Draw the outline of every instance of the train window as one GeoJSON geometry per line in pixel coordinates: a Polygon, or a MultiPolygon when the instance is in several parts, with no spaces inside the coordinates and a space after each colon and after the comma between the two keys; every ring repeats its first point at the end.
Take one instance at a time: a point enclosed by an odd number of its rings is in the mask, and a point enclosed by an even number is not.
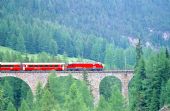
{"type": "Polygon", "coordinates": [[[5,67],[11,67],[11,65],[2,65],[5,67]]]}
{"type": "Polygon", "coordinates": [[[58,65],[55,65],[55,67],[58,67],[58,65]]]}
{"type": "Polygon", "coordinates": [[[2,65],[2,67],[6,67],[6,65],[2,65]]]}

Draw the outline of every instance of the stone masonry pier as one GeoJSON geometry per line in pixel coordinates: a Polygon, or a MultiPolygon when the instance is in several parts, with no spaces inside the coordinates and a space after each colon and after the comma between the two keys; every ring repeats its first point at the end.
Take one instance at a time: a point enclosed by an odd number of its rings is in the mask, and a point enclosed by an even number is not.
{"type": "MultiPolygon", "coordinates": [[[[133,70],[112,70],[110,71],[91,71],[87,72],[88,74],[88,79],[90,83],[91,91],[92,89],[92,94],[94,98],[94,103],[96,104],[99,100],[100,95],[99,92],[99,86],[102,79],[108,76],[113,76],[117,78],[121,81],[122,91],[123,96],[128,99],[128,84],[131,79],[132,79],[133,75],[133,70]]],[[[29,86],[33,93],[34,95],[35,93],[36,87],[38,83],[40,83],[44,86],[46,85],[48,78],[48,77],[50,74],[50,72],[33,72],[29,71],[31,72],[0,72],[0,77],[15,77],[20,79],[26,82],[29,86]]],[[[64,76],[72,75],[73,78],[81,80],[83,79],[82,77],[83,71],[64,71],[59,71],[61,72],[56,72],[57,77],[64,76]]]]}

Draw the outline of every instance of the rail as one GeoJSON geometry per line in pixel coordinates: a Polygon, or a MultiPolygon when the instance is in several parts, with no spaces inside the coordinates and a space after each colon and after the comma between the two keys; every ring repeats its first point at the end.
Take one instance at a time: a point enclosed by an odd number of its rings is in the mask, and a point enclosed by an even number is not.
{"type": "Polygon", "coordinates": [[[0,71],[0,73],[50,73],[54,72],[59,73],[71,73],[69,74],[74,73],[81,73],[85,72],[90,73],[132,73],[135,71],[133,70],[104,70],[102,71],[0,71]]]}

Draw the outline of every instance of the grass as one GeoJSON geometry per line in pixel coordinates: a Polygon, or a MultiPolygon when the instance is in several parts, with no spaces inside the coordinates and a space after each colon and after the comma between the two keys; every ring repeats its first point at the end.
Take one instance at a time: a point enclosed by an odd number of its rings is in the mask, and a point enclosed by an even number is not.
{"type": "MultiPolygon", "coordinates": [[[[57,54],[58,55],[54,56],[57,60],[60,60],[60,62],[67,62],[65,61],[70,62],[95,62],[95,61],[87,59],[81,58],[71,57],[67,57],[63,55],[57,54]]],[[[41,53],[34,54],[26,53],[22,53],[7,47],[0,46],[0,52],[4,52],[2,53],[8,52],[18,54],[22,56],[23,57],[25,57],[27,55],[29,59],[34,58],[36,60],[37,60],[40,54],[41,53]]],[[[48,58],[52,57],[52,55],[45,53],[47,57],[50,57],[48,58]]]]}

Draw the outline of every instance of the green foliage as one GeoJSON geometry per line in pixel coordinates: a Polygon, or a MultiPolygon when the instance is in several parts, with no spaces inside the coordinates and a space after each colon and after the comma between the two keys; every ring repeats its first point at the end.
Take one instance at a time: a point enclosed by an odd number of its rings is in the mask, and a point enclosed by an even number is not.
{"type": "Polygon", "coordinates": [[[127,111],[127,107],[124,100],[120,90],[117,86],[113,86],[113,90],[110,98],[108,99],[110,100],[104,100],[106,99],[102,96],[101,95],[99,103],[96,109],[96,111],[127,111]]]}
{"type": "Polygon", "coordinates": [[[16,110],[13,104],[11,103],[13,102],[9,102],[7,109],[7,111],[16,111],[16,110]]]}
{"type": "Polygon", "coordinates": [[[0,86],[0,110],[2,110],[3,111],[6,104],[6,98],[4,97],[4,93],[2,88],[0,86]]]}
{"type": "Polygon", "coordinates": [[[104,61],[105,65],[106,64],[105,68],[108,69],[113,69],[114,67],[114,63],[113,59],[114,55],[113,51],[113,47],[110,43],[109,45],[107,45],[106,50],[105,54],[106,53],[104,61]]]}
{"type": "Polygon", "coordinates": [[[13,90],[8,81],[6,79],[4,83],[4,89],[3,87],[4,91],[4,94],[5,98],[8,98],[8,102],[7,103],[11,101],[12,102],[14,102],[13,91],[13,90]]]}
{"type": "MultiPolygon", "coordinates": [[[[93,110],[92,97],[90,93],[89,89],[85,83],[83,82],[77,81],[72,78],[72,76],[64,77],[56,77],[56,75],[55,74],[51,74],[49,77],[48,86],[50,92],[53,96],[55,101],[62,107],[67,108],[64,110],[69,110],[69,107],[74,107],[72,108],[81,107],[85,107],[85,109],[93,110]],[[74,100],[73,103],[70,101],[74,100]],[[76,105],[76,104],[81,104],[77,106],[76,105]],[[76,94],[73,94],[74,93],[76,94]]],[[[78,110],[77,108],[76,110],[78,110]]]]}
{"type": "Polygon", "coordinates": [[[112,111],[119,111],[117,110],[121,111],[125,111],[127,107],[125,106],[125,102],[123,98],[122,94],[118,87],[114,86],[112,94],[110,98],[109,97],[109,102],[111,110],[112,111]]]}
{"type": "Polygon", "coordinates": [[[30,111],[29,107],[25,100],[23,100],[19,109],[19,111],[30,111]]]}
{"type": "Polygon", "coordinates": [[[138,63],[135,68],[135,75],[130,84],[130,106],[131,110],[139,110],[152,111],[156,111],[160,109],[162,107],[168,103],[166,102],[169,96],[167,93],[167,88],[166,84],[168,84],[168,81],[170,77],[170,64],[168,54],[168,52],[163,50],[162,51],[158,53],[153,55],[148,59],[146,59],[147,61],[145,66],[143,61],[142,63],[143,56],[138,62],[138,63]]]}
{"type": "Polygon", "coordinates": [[[143,54],[141,43],[141,40],[139,39],[138,38],[138,42],[136,46],[136,67],[138,65],[139,61],[141,58],[143,54]]]}
{"type": "Polygon", "coordinates": [[[166,94],[165,99],[165,104],[170,104],[170,95],[169,97],[170,93],[170,79],[169,79],[166,85],[166,91],[165,96],[166,94]]]}
{"type": "Polygon", "coordinates": [[[88,109],[86,105],[83,100],[82,96],[78,90],[78,88],[76,84],[77,83],[73,83],[70,88],[69,93],[69,94],[66,98],[66,100],[65,105],[64,105],[67,111],[77,111],[81,109],[83,111],[88,111],[88,109]]]}
{"type": "Polygon", "coordinates": [[[121,90],[121,81],[114,77],[109,77],[111,76],[107,77],[106,77],[101,81],[100,85],[99,89],[100,87],[100,95],[102,95],[105,99],[106,100],[108,101],[111,97],[111,96],[114,91],[114,87],[112,86],[116,86],[120,89],[118,90],[121,90]]]}
{"type": "Polygon", "coordinates": [[[40,109],[38,110],[43,111],[54,111],[52,110],[60,111],[60,108],[54,99],[54,98],[51,94],[46,88],[45,91],[44,91],[41,99],[40,100],[40,109]]]}
{"type": "Polygon", "coordinates": [[[31,90],[28,90],[27,92],[25,101],[27,102],[28,106],[30,109],[31,110],[34,108],[34,104],[33,103],[34,97],[31,90]]]}
{"type": "Polygon", "coordinates": [[[111,111],[111,108],[109,107],[111,107],[108,102],[107,102],[103,96],[101,96],[100,99],[99,103],[95,111],[111,111]]]}

